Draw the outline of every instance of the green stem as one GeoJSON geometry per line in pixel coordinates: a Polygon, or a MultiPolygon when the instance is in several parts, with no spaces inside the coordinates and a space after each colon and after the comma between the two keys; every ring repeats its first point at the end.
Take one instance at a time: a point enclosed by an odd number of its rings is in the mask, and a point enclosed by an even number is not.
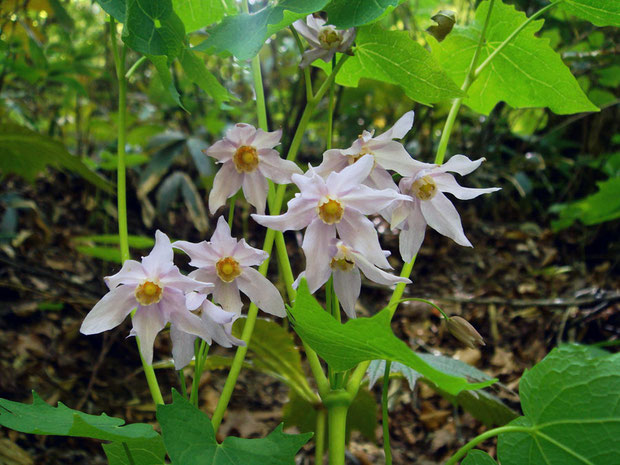
{"type": "Polygon", "coordinates": [[[178,370],[177,373],[179,378],[181,390],[184,398],[187,399],[187,388],[185,376],[183,370],[178,370]]]}
{"type": "Polygon", "coordinates": [[[125,74],[125,79],[129,79],[141,64],[145,62],[148,58],[146,56],[142,56],[133,64],[125,74]]]}
{"type": "MultiPolygon", "coordinates": [[[[309,102],[313,97],[312,84],[311,77],[309,67],[305,66],[303,69],[306,91],[306,98],[309,102]]],[[[298,33],[291,25],[289,29],[290,29],[294,37],[300,52],[303,56],[304,48],[298,33]]]]}
{"type": "Polygon", "coordinates": [[[317,411],[315,433],[314,437],[315,443],[315,465],[323,465],[323,458],[325,450],[326,416],[326,410],[321,406],[317,411]]]}
{"type": "MultiPolygon", "coordinates": [[[[231,368],[212,418],[212,424],[216,433],[231,397],[245,358],[257,317],[258,309],[252,302],[249,307],[246,321],[241,338],[247,345],[238,347],[232,363],[231,368]]],[[[294,161],[296,157],[313,110],[324,95],[335,76],[348,57],[344,55],[340,60],[328,78],[323,83],[314,97],[307,103],[294,136],[286,160],[294,161]]],[[[317,377],[317,383],[319,387],[319,392],[324,392],[329,389],[316,353],[304,344],[313,374],[317,377]]],[[[270,210],[271,215],[278,215],[281,209],[285,195],[286,185],[278,185],[273,206],[270,210]]],[[[262,249],[271,255],[276,233],[273,229],[267,229],[262,249]]],[[[259,268],[261,274],[266,275],[270,260],[268,257],[259,268]]]]}
{"type": "Polygon", "coordinates": [[[390,445],[389,426],[388,401],[389,379],[391,368],[391,361],[387,360],[386,362],[383,382],[382,399],[382,423],[385,460],[386,465],[392,465],[392,457],[390,445]]]}
{"type": "Polygon", "coordinates": [[[345,452],[346,422],[348,409],[352,399],[346,391],[342,390],[332,390],[324,400],[324,404],[327,408],[328,426],[329,465],[344,465],[345,461],[345,452]]]}
{"type": "Polygon", "coordinates": [[[522,432],[531,433],[532,429],[531,427],[512,426],[504,426],[489,430],[481,434],[470,441],[456,452],[444,465],[456,465],[460,459],[464,457],[467,453],[477,445],[485,440],[503,433],[522,432]]]}
{"type": "MultiPolygon", "coordinates": [[[[332,81],[329,90],[328,118],[327,139],[327,150],[332,149],[333,137],[333,123],[334,101],[334,92],[335,88],[334,81],[332,81]]],[[[334,68],[336,63],[336,59],[335,54],[332,60],[332,68],[334,68]]]]}
{"type": "MultiPolygon", "coordinates": [[[[116,36],[116,24],[113,18],[110,18],[110,32],[119,90],[118,105],[117,170],[117,201],[119,236],[121,259],[121,264],[130,258],[128,235],[126,197],[125,147],[126,135],[126,100],[127,85],[125,74],[125,64],[126,46],[119,52],[116,36]]],[[[142,365],[153,401],[157,404],[164,404],[163,398],[152,365],[147,364],[139,350],[142,365]]],[[[139,340],[136,336],[136,343],[140,346],[139,340]]]]}
{"type": "MultiPolygon", "coordinates": [[[[453,127],[457,115],[462,103],[463,97],[460,97],[454,100],[451,107],[443,129],[435,159],[435,164],[443,164],[448,143],[453,127]]],[[[475,79],[475,67],[484,42],[487,28],[489,23],[495,0],[490,0],[489,7],[477,47],[474,54],[464,81],[461,87],[461,91],[465,94],[475,79]]]]}
{"type": "Polygon", "coordinates": [[[232,230],[235,209],[236,199],[238,195],[238,191],[229,199],[230,203],[228,217],[228,225],[231,230],[232,230]]]}

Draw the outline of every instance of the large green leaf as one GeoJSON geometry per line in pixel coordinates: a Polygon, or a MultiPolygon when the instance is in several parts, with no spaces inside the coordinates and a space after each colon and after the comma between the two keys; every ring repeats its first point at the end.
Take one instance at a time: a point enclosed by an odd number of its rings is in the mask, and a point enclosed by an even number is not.
{"type": "Polygon", "coordinates": [[[620,1],[616,0],[550,0],[556,2],[560,1],[560,6],[571,14],[587,20],[598,26],[620,26],[620,1]]]}
{"type": "Polygon", "coordinates": [[[159,76],[164,89],[166,89],[174,101],[178,105],[182,108],[187,111],[181,102],[180,95],[173,80],[171,71],[170,70],[169,61],[167,57],[162,55],[146,55],[153,64],[157,70],[159,76]]]}
{"type": "Polygon", "coordinates": [[[282,432],[282,424],[265,438],[255,439],[244,439],[233,437],[227,437],[221,444],[217,442],[210,419],[202,412],[193,406],[178,393],[173,390],[173,403],[166,405],[157,405],[157,418],[161,426],[163,439],[170,457],[175,464],[180,465],[265,465],[294,465],[296,452],[311,438],[312,434],[289,435],[282,432]]]}
{"type": "Polygon", "coordinates": [[[497,462],[490,457],[487,453],[480,450],[473,450],[468,453],[466,458],[461,462],[461,465],[497,465],[497,462]]]}
{"type": "Polygon", "coordinates": [[[126,4],[126,0],[96,0],[99,5],[111,16],[119,22],[123,23],[125,22],[127,5],[126,4]]]}
{"type": "Polygon", "coordinates": [[[210,95],[219,103],[230,100],[230,96],[228,91],[215,77],[206,67],[204,61],[197,56],[191,49],[182,49],[179,60],[187,78],[189,79],[210,95]]]}
{"type": "Polygon", "coordinates": [[[389,9],[393,9],[405,0],[333,0],[324,8],[327,13],[328,23],[334,25],[340,29],[344,29],[367,24],[378,18],[389,9]]]}
{"type": "Polygon", "coordinates": [[[123,41],[130,47],[136,51],[148,55],[164,55],[170,57],[177,57],[182,50],[185,37],[185,29],[183,23],[173,9],[171,0],[127,0],[127,10],[125,26],[123,33],[123,41]]]}
{"type": "Polygon", "coordinates": [[[410,38],[408,31],[388,31],[377,25],[363,27],[359,29],[356,40],[355,55],[344,64],[336,79],[337,83],[346,86],[356,87],[362,77],[399,85],[410,99],[421,103],[428,104],[460,96],[462,93],[453,81],[441,68],[434,58],[419,44],[410,38]]]}
{"type": "Polygon", "coordinates": [[[258,53],[268,36],[292,24],[295,20],[303,18],[308,14],[318,11],[326,4],[328,0],[283,0],[274,4],[270,5],[255,13],[251,14],[244,13],[233,16],[227,16],[217,25],[209,30],[209,37],[194,49],[219,54],[231,54],[241,60],[249,60],[258,53]]]}
{"type": "Polygon", "coordinates": [[[391,316],[387,308],[371,318],[357,318],[342,324],[338,322],[322,308],[309,292],[306,281],[302,279],[293,308],[289,307],[290,318],[294,328],[301,338],[325,360],[334,371],[344,371],[352,368],[362,361],[381,359],[400,362],[412,368],[445,391],[454,395],[465,389],[478,389],[491,385],[495,380],[468,384],[466,379],[445,374],[425,362],[402,341],[395,336],[390,326],[391,316]]]}
{"type": "Polygon", "coordinates": [[[112,442],[107,444],[103,444],[103,448],[107,458],[109,465],[163,465],[165,462],[166,450],[160,435],[155,438],[132,441],[131,443],[112,442]],[[129,451],[130,457],[128,455],[127,451],[129,451]]]}
{"type": "Polygon", "coordinates": [[[10,123],[0,125],[0,172],[17,174],[32,182],[39,173],[47,166],[52,166],[58,168],[64,168],[78,174],[83,178],[96,186],[110,193],[115,193],[114,185],[92,171],[77,157],[70,154],[61,143],[18,125],[10,123]]]}
{"type": "Polygon", "coordinates": [[[620,456],[620,403],[617,398],[620,391],[620,353],[606,356],[599,356],[586,347],[574,346],[565,346],[553,350],[545,359],[524,374],[520,382],[519,389],[524,416],[512,421],[509,425],[524,427],[525,432],[500,434],[498,446],[498,458],[503,465],[592,465],[617,463],[620,456]]]}
{"type": "Polygon", "coordinates": [[[584,225],[592,225],[620,218],[620,177],[615,177],[602,182],[597,183],[599,190],[593,194],[577,201],[566,204],[554,204],[550,210],[555,213],[559,213],[559,219],[551,222],[552,227],[555,231],[566,228],[572,225],[576,220],[580,220],[584,225]]]}
{"type": "Polygon", "coordinates": [[[172,0],[174,10],[184,24],[186,32],[192,32],[219,21],[224,15],[226,11],[223,0],[172,0]]]}
{"type": "Polygon", "coordinates": [[[59,402],[57,407],[52,407],[42,400],[34,391],[32,404],[25,404],[0,398],[0,425],[24,433],[43,435],[53,435],[83,437],[93,438],[102,440],[126,442],[137,440],[154,439],[160,437],[150,424],[130,424],[123,427],[124,419],[109,417],[105,414],[99,416],[87,414],[71,409],[59,402]]]}
{"type": "MultiPolygon", "coordinates": [[[[539,38],[535,35],[543,26],[544,20],[536,20],[531,23],[495,57],[479,76],[470,88],[464,103],[476,111],[488,115],[498,102],[504,101],[514,108],[539,107],[547,107],[557,114],[568,114],[587,111],[598,111],[597,107],[589,101],[568,68],[562,61],[561,57],[550,47],[548,39],[539,38]]],[[[463,83],[479,40],[481,32],[489,7],[489,1],[484,1],[477,7],[475,20],[466,27],[456,26],[448,37],[441,43],[429,37],[434,52],[441,64],[457,83],[463,83]]],[[[513,6],[496,1],[493,8],[484,45],[482,46],[478,64],[482,63],[505,39],[527,19],[525,14],[516,10],[513,6]]]]}

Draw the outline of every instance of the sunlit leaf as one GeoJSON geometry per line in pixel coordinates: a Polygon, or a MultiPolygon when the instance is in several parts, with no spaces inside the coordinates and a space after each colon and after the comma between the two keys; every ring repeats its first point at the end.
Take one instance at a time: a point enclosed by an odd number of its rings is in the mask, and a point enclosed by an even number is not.
{"type": "Polygon", "coordinates": [[[294,465],[296,452],[311,438],[312,434],[289,435],[282,432],[282,424],[265,438],[255,439],[244,439],[233,437],[227,437],[221,444],[217,442],[210,419],[202,412],[193,406],[178,393],[173,390],[173,403],[166,405],[157,405],[157,418],[161,426],[163,438],[168,453],[173,463],[187,465],[266,465],[294,465]]]}
{"type": "Polygon", "coordinates": [[[184,24],[186,32],[192,32],[219,21],[224,15],[226,11],[222,0],[172,0],[174,10],[184,24]]]}
{"type": "Polygon", "coordinates": [[[305,279],[300,283],[294,305],[289,310],[294,329],[304,341],[336,371],[346,371],[363,361],[381,359],[400,362],[414,369],[442,389],[454,395],[465,389],[478,389],[491,385],[495,380],[469,384],[465,378],[448,375],[434,368],[423,360],[402,341],[395,336],[390,326],[391,316],[387,308],[371,318],[359,318],[347,321],[344,325],[338,322],[322,308],[309,292],[305,279]]]}
{"type": "MultiPolygon", "coordinates": [[[[617,0],[562,0],[559,6],[575,16],[589,21],[598,26],[620,26],[620,2],[617,0]]],[[[561,0],[550,0],[553,2],[558,2],[561,0]]]]}
{"type": "Polygon", "coordinates": [[[337,83],[346,86],[357,86],[361,78],[372,79],[398,85],[402,88],[409,98],[420,103],[429,104],[460,96],[461,91],[423,46],[415,42],[406,31],[387,31],[377,24],[360,28],[357,33],[355,55],[344,64],[336,79],[337,83]]]}
{"type": "Polygon", "coordinates": [[[148,55],[164,55],[168,57],[177,57],[182,50],[185,37],[185,31],[183,23],[173,10],[171,0],[127,0],[127,10],[125,26],[123,33],[123,41],[130,47],[136,51],[148,55]]]}
{"type": "MultiPolygon", "coordinates": [[[[539,107],[549,107],[554,113],[565,114],[599,110],[587,98],[577,82],[558,54],[550,47],[547,39],[538,38],[535,34],[542,28],[544,20],[536,20],[531,23],[513,40],[504,48],[482,72],[470,88],[463,102],[474,110],[487,115],[500,101],[504,101],[514,108],[539,107]]],[[[439,61],[457,83],[463,83],[478,44],[481,32],[489,7],[489,1],[484,1],[477,7],[475,20],[466,27],[456,26],[447,38],[441,44],[429,36],[433,51],[439,61]]],[[[527,19],[525,14],[516,10],[513,6],[496,1],[493,8],[485,41],[481,49],[478,65],[482,63],[503,41],[527,19]]]]}
{"type": "Polygon", "coordinates": [[[340,29],[344,29],[367,24],[373,21],[394,8],[405,0],[332,0],[324,9],[328,16],[328,23],[334,25],[340,29]]]}
{"type": "Polygon", "coordinates": [[[117,21],[121,23],[125,23],[127,4],[127,0],[96,0],[99,5],[111,16],[117,21]]]}

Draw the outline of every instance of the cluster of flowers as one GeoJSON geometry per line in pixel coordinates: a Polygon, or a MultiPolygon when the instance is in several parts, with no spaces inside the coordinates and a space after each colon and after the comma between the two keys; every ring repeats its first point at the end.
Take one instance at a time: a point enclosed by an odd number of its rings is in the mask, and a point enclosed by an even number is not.
{"type": "MultiPolygon", "coordinates": [[[[391,129],[376,137],[373,132],[364,131],[349,148],[326,150],[321,165],[309,168],[305,174],[293,162],[282,160],[274,148],[280,141],[282,131],[266,132],[246,124],[238,124],[228,130],[225,137],[205,152],[222,164],[209,196],[209,207],[212,214],[242,187],[246,200],[258,210],[252,217],[259,224],[280,231],[306,229],[302,245],[306,259],[305,277],[313,293],[333,276],[334,289],[346,314],[353,319],[361,285],[360,270],[369,280],[386,285],[411,281],[389,274],[388,251],[382,250],[375,227],[366,215],[381,214],[395,229],[400,229],[399,248],[404,261],[409,262],[420,249],[427,225],[464,246],[472,246],[463,231],[458,212],[444,193],[449,193],[460,199],[470,199],[499,189],[474,189],[461,187],[450,172],[466,175],[478,168],[484,159],[473,161],[462,155],[456,155],[443,165],[423,163],[413,159],[401,143],[394,140],[403,138],[413,125],[414,113],[410,111],[401,117],[391,129]],[[300,191],[288,204],[288,212],[277,216],[264,215],[268,186],[267,178],[279,184],[294,182],[300,191]],[[388,169],[402,176],[397,187],[388,169]]],[[[177,370],[191,362],[195,337],[226,346],[244,344],[230,334],[232,323],[240,315],[242,306],[239,290],[260,308],[273,315],[285,317],[283,301],[275,286],[252,267],[264,262],[268,254],[232,237],[227,223],[221,216],[211,240],[196,244],[184,241],[171,242],[165,234],[158,230],[154,250],[140,262],[128,260],[117,274],[105,279],[111,291],[89,312],[80,330],[86,334],[98,333],[116,327],[136,307],[131,335],[138,336],[142,357],[151,364],[155,336],[169,323],[175,364],[177,370]],[[173,262],[173,247],[182,250],[191,258],[190,265],[198,268],[187,276],[182,275],[173,262]],[[211,292],[213,302],[206,300],[211,292]]]]}

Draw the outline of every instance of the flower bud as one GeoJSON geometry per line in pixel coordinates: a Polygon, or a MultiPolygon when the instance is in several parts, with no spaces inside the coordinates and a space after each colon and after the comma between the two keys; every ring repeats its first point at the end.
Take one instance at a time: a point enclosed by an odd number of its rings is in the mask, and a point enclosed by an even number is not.
{"type": "Polygon", "coordinates": [[[469,322],[460,316],[452,316],[447,319],[447,327],[451,334],[468,347],[475,348],[476,344],[484,346],[485,344],[483,338],[469,322]]]}

